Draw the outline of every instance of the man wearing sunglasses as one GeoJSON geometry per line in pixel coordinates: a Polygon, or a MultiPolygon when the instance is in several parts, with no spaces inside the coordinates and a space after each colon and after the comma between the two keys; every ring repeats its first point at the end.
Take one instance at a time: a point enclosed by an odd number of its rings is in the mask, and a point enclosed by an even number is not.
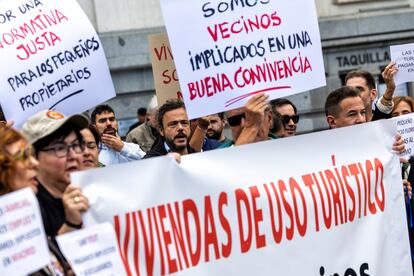
{"type": "Polygon", "coordinates": [[[226,112],[226,118],[232,132],[234,143],[222,144],[220,148],[228,147],[233,145],[237,146],[276,138],[269,131],[273,121],[273,115],[268,103],[268,94],[261,93],[251,97],[243,108],[234,109],[226,112]]]}
{"type": "Polygon", "coordinates": [[[53,238],[57,235],[77,229],[82,227],[82,220],[81,213],[86,211],[89,207],[88,201],[79,188],[72,186],[70,180],[70,173],[81,170],[82,154],[84,149],[84,145],[80,130],[86,127],[89,123],[87,118],[82,115],[75,115],[68,117],[54,111],[42,111],[29,118],[24,125],[22,130],[29,142],[33,144],[39,164],[38,168],[39,170],[37,179],[39,182],[37,198],[39,202],[46,234],[53,238]]]}
{"type": "Polygon", "coordinates": [[[296,135],[297,123],[298,125],[299,119],[299,115],[297,115],[297,109],[295,105],[290,101],[288,99],[280,98],[281,99],[276,99],[272,101],[271,100],[272,111],[277,114],[277,113],[280,114],[281,120],[284,128],[283,135],[285,137],[293,136],[296,135]]]}

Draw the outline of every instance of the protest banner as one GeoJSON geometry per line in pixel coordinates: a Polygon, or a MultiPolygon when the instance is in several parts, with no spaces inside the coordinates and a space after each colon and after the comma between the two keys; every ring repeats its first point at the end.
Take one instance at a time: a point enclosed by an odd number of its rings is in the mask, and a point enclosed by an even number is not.
{"type": "Polygon", "coordinates": [[[402,84],[403,83],[410,82],[414,81],[414,43],[409,44],[391,46],[390,49],[391,55],[391,59],[397,63],[396,65],[398,70],[394,78],[396,85],[402,84]]]}
{"type": "Polygon", "coordinates": [[[26,188],[0,197],[0,275],[26,275],[42,268],[50,263],[50,256],[45,233],[44,231],[42,219],[37,200],[33,192],[30,188],[26,188]]]}
{"type": "Polygon", "coordinates": [[[177,72],[175,67],[174,60],[168,38],[167,34],[163,33],[163,34],[152,35],[148,36],[150,55],[151,53],[152,69],[154,78],[154,82],[158,104],[160,106],[165,103],[168,99],[177,98],[182,99],[182,95],[179,84],[177,72]]]}
{"type": "Polygon", "coordinates": [[[410,113],[402,116],[397,117],[393,119],[396,123],[398,132],[404,140],[405,146],[405,150],[403,154],[400,156],[409,161],[410,157],[414,154],[414,113],[410,113]]]}
{"type": "Polygon", "coordinates": [[[108,223],[103,223],[84,229],[64,234],[56,237],[59,247],[70,264],[76,275],[114,275],[119,276],[126,275],[119,252],[118,246],[116,240],[115,232],[112,225],[108,223]]]}
{"type": "Polygon", "coordinates": [[[397,129],[393,120],[383,120],[378,122],[243,146],[183,156],[181,164],[168,157],[155,158],[92,171],[72,174],[72,182],[80,184],[90,203],[90,209],[84,216],[84,224],[89,225],[109,221],[114,225],[127,273],[131,275],[160,275],[176,273],[180,275],[276,275],[368,275],[385,276],[412,275],[399,157],[391,151],[397,129]]]}
{"type": "Polygon", "coordinates": [[[271,99],[279,98],[324,86],[326,83],[319,29],[314,1],[303,0],[279,1],[259,0],[255,1],[245,0],[196,1],[188,0],[161,0],[161,5],[184,100],[190,119],[240,107],[253,95],[260,92],[267,92],[271,99]]]}
{"type": "Polygon", "coordinates": [[[68,115],[81,112],[115,96],[114,88],[101,42],[93,27],[84,13],[75,0],[62,1],[42,0],[28,0],[24,1],[0,1],[0,8],[0,36],[0,63],[4,66],[0,72],[0,103],[7,119],[13,119],[17,128],[21,127],[27,118],[41,110],[48,109],[59,111],[68,115]]]}

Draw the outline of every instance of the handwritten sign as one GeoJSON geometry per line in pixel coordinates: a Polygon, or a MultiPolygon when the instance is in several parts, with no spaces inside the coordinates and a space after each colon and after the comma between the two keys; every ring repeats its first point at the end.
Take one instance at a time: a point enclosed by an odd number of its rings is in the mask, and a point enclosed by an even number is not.
{"type": "Polygon", "coordinates": [[[109,223],[106,223],[58,236],[57,241],[61,250],[70,263],[76,275],[117,275],[121,276],[126,274],[120,257],[113,227],[109,223]]]}
{"type": "Polygon", "coordinates": [[[409,44],[390,46],[391,56],[392,60],[397,63],[398,72],[395,76],[395,82],[397,85],[400,84],[414,81],[414,43],[409,44]]]}
{"type": "Polygon", "coordinates": [[[151,55],[153,75],[154,75],[154,82],[156,91],[157,99],[159,106],[165,103],[168,99],[177,98],[182,98],[182,95],[178,79],[178,75],[175,67],[174,60],[168,38],[167,34],[159,34],[157,35],[152,35],[148,36],[149,44],[149,48],[151,55]]]}
{"type": "Polygon", "coordinates": [[[399,159],[391,150],[397,128],[393,120],[381,120],[372,123],[226,149],[183,156],[181,165],[170,158],[159,158],[71,174],[72,182],[80,184],[90,203],[90,208],[84,217],[84,224],[89,225],[104,222],[113,222],[121,253],[128,275],[164,275],[176,273],[180,275],[353,275],[400,276],[412,274],[412,270],[399,159]],[[278,152],[277,158],[268,152],[278,152]]]}
{"type": "Polygon", "coordinates": [[[50,257],[38,202],[33,192],[29,187],[0,197],[0,275],[25,275],[38,270],[50,263],[50,257]]]}
{"type": "Polygon", "coordinates": [[[412,155],[414,155],[414,113],[410,113],[410,114],[405,115],[394,118],[392,119],[396,122],[397,126],[398,132],[402,137],[404,140],[405,146],[405,150],[403,154],[400,156],[404,158],[404,159],[409,160],[412,155]]]}
{"type": "Polygon", "coordinates": [[[250,96],[260,92],[267,92],[271,99],[283,97],[323,86],[326,82],[318,23],[314,1],[304,0],[281,1],[259,0],[255,1],[205,0],[198,1],[188,0],[160,0],[169,38],[172,48],[181,88],[189,117],[194,118],[243,106],[250,96]]]}
{"type": "Polygon", "coordinates": [[[41,110],[48,109],[56,110],[69,115],[82,112],[116,95],[109,71],[102,45],[92,25],[75,0],[62,1],[42,0],[26,0],[24,1],[0,1],[0,64],[4,67],[0,72],[0,102],[7,119],[13,119],[17,127],[21,127],[27,118],[41,110]]]}

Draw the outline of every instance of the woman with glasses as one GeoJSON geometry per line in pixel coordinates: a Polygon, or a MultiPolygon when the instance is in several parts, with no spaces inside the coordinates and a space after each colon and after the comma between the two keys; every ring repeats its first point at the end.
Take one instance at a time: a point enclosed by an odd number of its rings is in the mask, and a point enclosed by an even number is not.
{"type": "MultiPolygon", "coordinates": [[[[36,193],[38,192],[37,172],[39,164],[34,155],[34,150],[25,138],[17,131],[9,127],[0,125],[0,195],[2,195],[21,189],[29,187],[36,193]]],[[[39,271],[30,275],[67,275],[71,272],[69,266],[60,253],[57,247],[48,238],[48,244],[51,256],[51,264],[39,271]]]]}

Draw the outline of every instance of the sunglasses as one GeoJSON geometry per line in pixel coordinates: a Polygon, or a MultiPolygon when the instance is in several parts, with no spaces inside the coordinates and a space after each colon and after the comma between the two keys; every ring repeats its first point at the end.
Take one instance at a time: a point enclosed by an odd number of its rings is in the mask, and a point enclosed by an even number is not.
{"type": "Polygon", "coordinates": [[[296,124],[299,122],[299,116],[297,115],[290,116],[288,115],[285,115],[281,116],[281,117],[284,124],[288,124],[290,121],[290,120],[294,121],[292,122],[296,124]]]}
{"type": "Polygon", "coordinates": [[[227,118],[227,120],[228,124],[232,127],[238,126],[240,125],[243,118],[245,118],[245,114],[243,113],[241,114],[230,117],[227,118]]]}

